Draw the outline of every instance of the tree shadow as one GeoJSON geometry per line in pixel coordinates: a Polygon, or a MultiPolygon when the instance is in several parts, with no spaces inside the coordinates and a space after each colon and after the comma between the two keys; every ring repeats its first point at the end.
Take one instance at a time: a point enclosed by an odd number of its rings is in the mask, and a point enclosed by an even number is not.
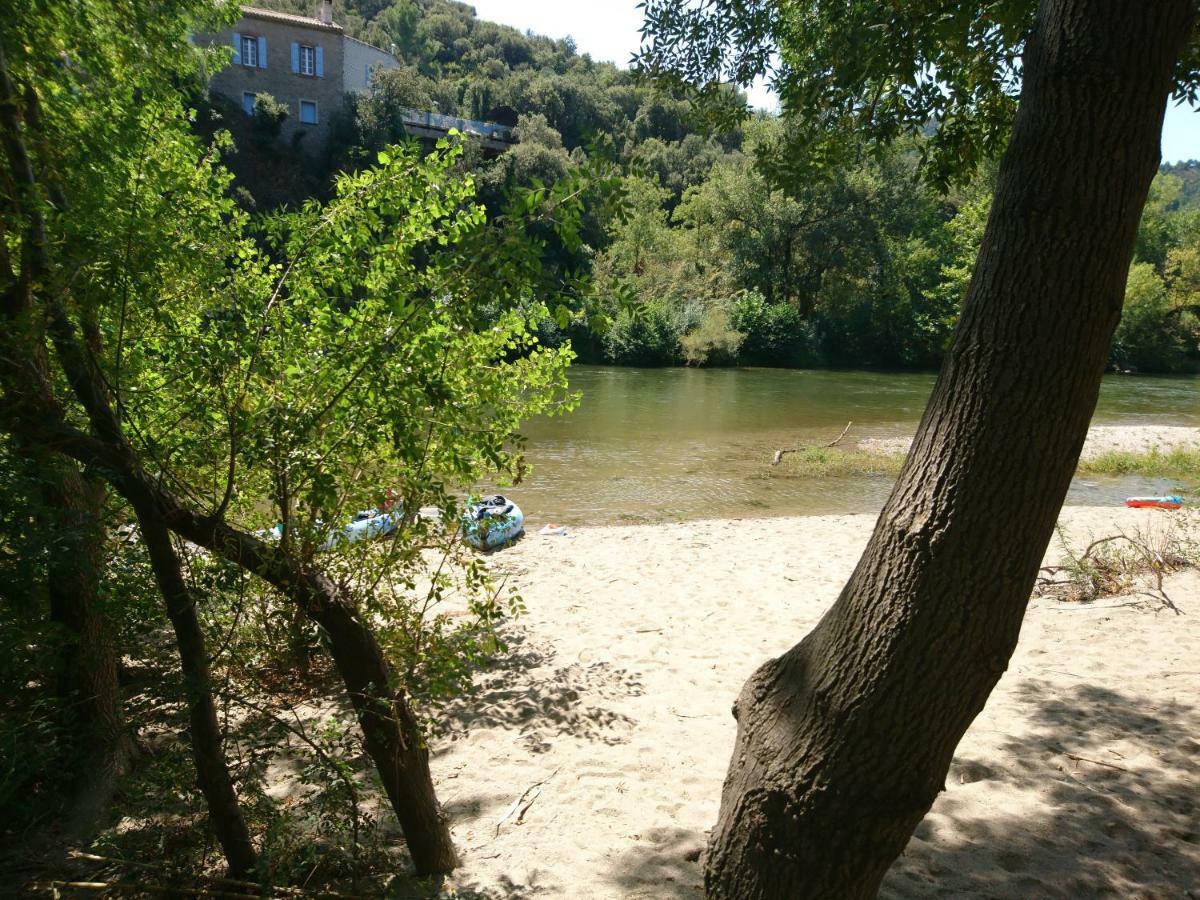
{"type": "Polygon", "coordinates": [[[610,880],[621,889],[621,896],[635,900],[701,900],[703,896],[703,872],[699,861],[707,836],[703,831],[674,827],[660,827],[651,829],[640,836],[640,842],[617,858],[610,880]]]}
{"type": "Polygon", "coordinates": [[[509,636],[510,650],[478,674],[472,690],[439,706],[432,726],[442,742],[457,742],[475,728],[498,728],[519,732],[525,749],[537,753],[549,751],[553,738],[565,736],[612,745],[626,742],[635,723],[632,718],[601,703],[640,696],[646,691],[638,675],[605,662],[556,666],[552,644],[532,644],[522,635],[509,636]]]}
{"type": "Polygon", "coordinates": [[[1200,785],[1200,714],[1193,705],[1128,694],[1086,683],[1067,691],[1035,679],[1025,679],[1014,688],[1015,698],[1029,710],[1027,732],[1006,738],[986,761],[957,757],[946,782],[948,786],[888,874],[880,896],[886,898],[934,897],[1047,898],[1115,897],[1166,898],[1200,897],[1200,801],[1197,796],[1200,785]]]}

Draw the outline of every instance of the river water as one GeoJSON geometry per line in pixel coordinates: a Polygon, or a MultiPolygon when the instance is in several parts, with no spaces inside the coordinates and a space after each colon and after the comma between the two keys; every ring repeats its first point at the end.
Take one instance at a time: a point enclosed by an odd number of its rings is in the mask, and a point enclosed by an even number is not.
{"type": "MultiPolygon", "coordinates": [[[[566,416],[532,421],[526,428],[531,475],[510,492],[526,512],[531,527],[550,521],[571,525],[679,521],[698,519],[871,512],[880,510],[893,482],[890,476],[784,478],[767,466],[776,448],[828,443],[851,421],[855,422],[845,444],[861,438],[911,436],[935,382],[933,374],[759,369],[648,369],[578,366],[571,370],[571,387],[583,395],[578,410],[566,416]]],[[[1200,425],[1200,378],[1111,376],[1105,378],[1094,424],[1200,425]]],[[[1156,478],[1094,478],[1075,480],[1067,503],[1083,505],[1120,505],[1130,493],[1162,493],[1174,486],[1156,478]]]]}

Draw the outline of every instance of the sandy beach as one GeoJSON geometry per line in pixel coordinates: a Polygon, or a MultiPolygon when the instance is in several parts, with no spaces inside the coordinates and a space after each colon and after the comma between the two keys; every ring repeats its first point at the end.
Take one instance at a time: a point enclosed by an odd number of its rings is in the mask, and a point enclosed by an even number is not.
{"type": "MultiPolygon", "coordinates": [[[[513,651],[506,663],[477,675],[477,693],[449,708],[435,746],[434,772],[440,796],[450,811],[464,864],[448,885],[490,897],[700,898],[699,853],[717,814],[722,782],[735,733],[729,706],[752,669],[797,642],[834,600],[868,539],[874,516],[849,516],[695,522],[675,525],[571,529],[567,536],[531,535],[488,560],[522,590],[529,612],[511,628],[513,651]]],[[[1200,880],[1200,576],[1191,569],[1171,576],[1164,587],[1183,615],[1116,597],[1085,605],[1035,598],[1011,667],[959,747],[945,790],[886,879],[884,897],[1190,897],[1200,880]]],[[[1107,508],[1071,508],[1061,519],[1074,540],[1130,529],[1162,530],[1180,514],[1107,508]]],[[[1052,544],[1047,560],[1057,561],[1062,551],[1052,544]]]]}
{"type": "MultiPolygon", "coordinates": [[[[1166,453],[1178,448],[1200,449],[1200,428],[1184,426],[1091,426],[1081,454],[1082,460],[1090,460],[1111,452],[1136,453],[1148,453],[1155,450],[1166,453]]],[[[859,450],[886,455],[908,453],[912,442],[912,437],[868,438],[856,442],[859,450]]]]}

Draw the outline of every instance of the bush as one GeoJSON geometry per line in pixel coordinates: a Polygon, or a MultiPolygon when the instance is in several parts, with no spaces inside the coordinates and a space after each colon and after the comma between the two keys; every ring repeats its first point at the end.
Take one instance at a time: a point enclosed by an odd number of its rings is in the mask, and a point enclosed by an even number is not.
{"type": "Polygon", "coordinates": [[[702,366],[708,364],[732,364],[745,337],[743,333],[734,329],[731,325],[729,312],[722,307],[712,307],[705,312],[698,327],[692,329],[680,337],[679,342],[687,365],[702,366]]]}
{"type": "Polygon", "coordinates": [[[639,306],[619,311],[612,325],[603,337],[604,356],[608,362],[626,365],[660,366],[677,364],[680,360],[679,331],[676,327],[669,306],[661,301],[649,301],[639,306]]]}
{"type": "Polygon", "coordinates": [[[278,138],[283,124],[289,114],[288,107],[268,93],[261,93],[256,96],[252,118],[252,129],[255,136],[264,143],[269,143],[278,138]]]}
{"type": "Polygon", "coordinates": [[[757,291],[745,291],[736,297],[731,306],[731,327],[745,336],[738,353],[741,364],[784,367],[814,364],[815,355],[812,349],[811,330],[805,322],[799,308],[789,303],[770,303],[757,291]]]}
{"type": "Polygon", "coordinates": [[[1174,308],[1167,285],[1150,263],[1136,263],[1130,268],[1122,317],[1114,338],[1112,353],[1113,364],[1123,369],[1169,372],[1186,370],[1188,363],[1188,334],[1178,310],[1174,308]]]}

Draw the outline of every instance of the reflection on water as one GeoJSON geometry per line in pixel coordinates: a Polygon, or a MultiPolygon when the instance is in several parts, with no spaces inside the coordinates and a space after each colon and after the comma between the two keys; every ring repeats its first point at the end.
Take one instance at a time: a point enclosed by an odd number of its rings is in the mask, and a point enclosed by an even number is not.
{"type": "MultiPolygon", "coordinates": [[[[572,369],[571,386],[583,394],[579,410],[565,417],[532,421],[526,429],[532,475],[513,492],[533,525],[548,521],[580,525],[707,518],[840,513],[878,511],[891,488],[891,477],[772,478],[767,464],[776,448],[823,443],[834,439],[849,420],[855,424],[847,440],[912,435],[933,386],[933,374],[746,369],[727,370],[643,369],[579,366],[572,369]]],[[[1105,380],[1094,421],[1098,424],[1200,425],[1200,378],[1109,377],[1105,380]]],[[[1075,480],[1068,503],[1117,506],[1131,493],[1162,493],[1170,483],[1134,477],[1075,480]]]]}

